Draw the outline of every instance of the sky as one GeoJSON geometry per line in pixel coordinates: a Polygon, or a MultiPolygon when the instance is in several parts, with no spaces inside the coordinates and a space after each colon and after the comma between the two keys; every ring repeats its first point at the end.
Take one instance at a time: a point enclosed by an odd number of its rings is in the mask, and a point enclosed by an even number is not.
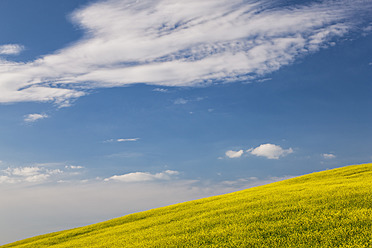
{"type": "Polygon", "coordinates": [[[368,0],[303,0],[299,1],[231,0],[96,0],[1,0],[0,8],[0,245],[32,236],[94,223],[157,207],[240,190],[313,172],[354,164],[369,163],[372,159],[372,2],[368,0]]]}

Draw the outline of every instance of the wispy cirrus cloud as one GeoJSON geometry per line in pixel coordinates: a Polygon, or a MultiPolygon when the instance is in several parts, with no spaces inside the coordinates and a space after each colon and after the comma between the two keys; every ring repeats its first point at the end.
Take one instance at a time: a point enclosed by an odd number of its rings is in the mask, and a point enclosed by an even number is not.
{"type": "Polygon", "coordinates": [[[139,83],[168,86],[187,86],[206,85],[216,81],[230,81],[252,79],[265,75],[293,62],[297,58],[333,44],[333,39],[345,35],[361,23],[371,21],[372,2],[364,0],[316,1],[305,5],[285,6],[285,1],[227,0],[203,1],[160,0],[156,1],[108,0],[96,2],[76,11],[71,15],[71,19],[85,31],[84,38],[67,47],[30,62],[22,63],[0,60],[0,102],[45,101],[53,102],[61,106],[69,106],[71,100],[86,95],[86,89],[120,86],[139,83]]]}

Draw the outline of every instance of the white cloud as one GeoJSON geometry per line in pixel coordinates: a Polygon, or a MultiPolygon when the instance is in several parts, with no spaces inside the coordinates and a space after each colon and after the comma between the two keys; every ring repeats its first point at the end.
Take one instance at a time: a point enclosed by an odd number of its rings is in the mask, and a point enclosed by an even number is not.
{"type": "Polygon", "coordinates": [[[59,169],[56,169],[52,170],[47,170],[47,173],[50,175],[55,175],[65,173],[61,170],[59,169]]]}
{"type": "Polygon", "coordinates": [[[7,174],[11,175],[22,176],[26,177],[31,176],[38,175],[40,172],[40,168],[38,167],[22,167],[20,168],[15,168],[13,169],[9,168],[6,170],[5,170],[7,174]]]}
{"type": "Polygon", "coordinates": [[[0,170],[0,183],[11,184],[16,184],[31,183],[38,184],[48,182],[49,180],[53,181],[56,177],[57,179],[61,174],[63,177],[64,171],[57,169],[50,169],[44,166],[27,166],[23,167],[9,167],[4,170],[0,170]]]}
{"type": "Polygon", "coordinates": [[[49,174],[39,174],[30,176],[24,178],[24,181],[32,183],[38,183],[46,181],[50,176],[49,174]]]}
{"type": "Polygon", "coordinates": [[[120,138],[116,139],[110,139],[103,142],[105,143],[120,142],[134,142],[139,140],[141,138],[120,138]]]}
{"type": "Polygon", "coordinates": [[[174,103],[175,104],[186,104],[190,101],[182,98],[179,98],[175,100],[174,103]]]}
{"type": "Polygon", "coordinates": [[[38,120],[44,119],[50,117],[46,114],[40,114],[34,113],[36,114],[29,114],[24,117],[24,121],[27,122],[34,122],[38,120]]]}
{"type": "Polygon", "coordinates": [[[0,102],[43,101],[54,102],[61,106],[69,106],[71,100],[87,94],[85,89],[120,86],[137,83],[143,83],[162,86],[188,86],[207,85],[214,81],[228,81],[250,79],[263,76],[293,62],[297,58],[333,44],[332,38],[343,36],[348,32],[358,26],[355,17],[364,14],[367,18],[372,10],[372,2],[363,0],[317,1],[311,4],[293,6],[289,7],[281,6],[276,1],[234,0],[225,0],[203,1],[161,0],[153,1],[107,0],[94,3],[73,13],[71,19],[86,32],[84,38],[67,47],[43,56],[34,61],[24,63],[0,60],[0,102]]]}
{"type": "Polygon", "coordinates": [[[272,78],[265,78],[257,80],[257,82],[261,82],[260,83],[272,80],[272,78]]]}
{"type": "Polygon", "coordinates": [[[242,150],[237,151],[229,150],[227,151],[226,151],[225,155],[229,158],[237,158],[241,157],[244,151],[242,150]]]}
{"type": "Polygon", "coordinates": [[[12,178],[8,176],[2,175],[0,177],[0,183],[15,183],[16,181],[12,178]]]}
{"type": "Polygon", "coordinates": [[[372,30],[372,23],[370,23],[370,24],[362,29],[363,33],[363,36],[365,36],[369,34],[372,30]]]}
{"type": "Polygon", "coordinates": [[[85,167],[81,166],[67,165],[64,167],[67,169],[75,169],[73,170],[78,169],[82,169],[85,167]]]}
{"type": "Polygon", "coordinates": [[[179,171],[167,170],[159,173],[152,174],[148,172],[137,172],[121,175],[116,175],[109,178],[107,178],[103,181],[110,181],[131,182],[142,182],[160,180],[168,180],[172,179],[172,175],[173,176],[179,175],[179,171]]]}
{"type": "Polygon", "coordinates": [[[198,98],[190,99],[179,98],[175,100],[174,99],[174,104],[180,104],[180,105],[189,103],[190,102],[197,102],[201,101],[205,99],[205,97],[196,97],[198,98]]]}
{"type": "Polygon", "coordinates": [[[10,183],[10,184],[26,182],[35,183],[40,183],[46,181],[53,173],[54,175],[53,171],[49,171],[43,168],[37,167],[18,167],[14,168],[8,167],[8,168],[2,171],[4,175],[0,175],[1,179],[0,182],[3,183],[10,183]]]}
{"type": "Polygon", "coordinates": [[[246,151],[256,156],[260,156],[265,157],[269,159],[278,159],[294,152],[292,148],[287,149],[283,149],[283,148],[277,145],[271,144],[263,144],[255,148],[252,148],[246,151]]]}
{"type": "Polygon", "coordinates": [[[122,138],[115,140],[118,142],[132,142],[137,141],[140,139],[138,138],[122,138]]]}
{"type": "Polygon", "coordinates": [[[7,44],[5,45],[0,45],[0,55],[17,55],[22,51],[24,50],[24,47],[20,45],[16,44],[7,44]]]}
{"type": "Polygon", "coordinates": [[[328,154],[324,153],[326,154],[322,154],[323,158],[328,159],[333,159],[337,157],[335,155],[330,153],[328,154]]]}
{"type": "Polygon", "coordinates": [[[160,92],[164,93],[168,92],[168,90],[163,88],[156,88],[152,90],[156,92],[160,92]]]}

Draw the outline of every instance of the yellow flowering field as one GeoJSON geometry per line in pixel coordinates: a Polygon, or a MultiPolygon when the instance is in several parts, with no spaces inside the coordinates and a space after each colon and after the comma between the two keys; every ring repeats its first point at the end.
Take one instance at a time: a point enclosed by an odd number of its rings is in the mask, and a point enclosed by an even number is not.
{"type": "Polygon", "coordinates": [[[144,247],[372,247],[372,164],[361,164],[315,173],[233,193],[188,202],[129,215],[108,221],[84,227],[48,234],[12,243],[0,247],[144,247]]]}

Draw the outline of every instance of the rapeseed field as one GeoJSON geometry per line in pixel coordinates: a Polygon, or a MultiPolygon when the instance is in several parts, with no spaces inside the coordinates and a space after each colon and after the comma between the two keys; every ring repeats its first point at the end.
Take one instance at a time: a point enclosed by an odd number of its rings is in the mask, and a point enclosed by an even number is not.
{"type": "Polygon", "coordinates": [[[1,247],[114,247],[372,247],[372,164],[361,164],[311,174],[283,181],[228,194],[188,202],[129,215],[108,221],[88,226],[40,236],[9,244],[1,247]]]}

